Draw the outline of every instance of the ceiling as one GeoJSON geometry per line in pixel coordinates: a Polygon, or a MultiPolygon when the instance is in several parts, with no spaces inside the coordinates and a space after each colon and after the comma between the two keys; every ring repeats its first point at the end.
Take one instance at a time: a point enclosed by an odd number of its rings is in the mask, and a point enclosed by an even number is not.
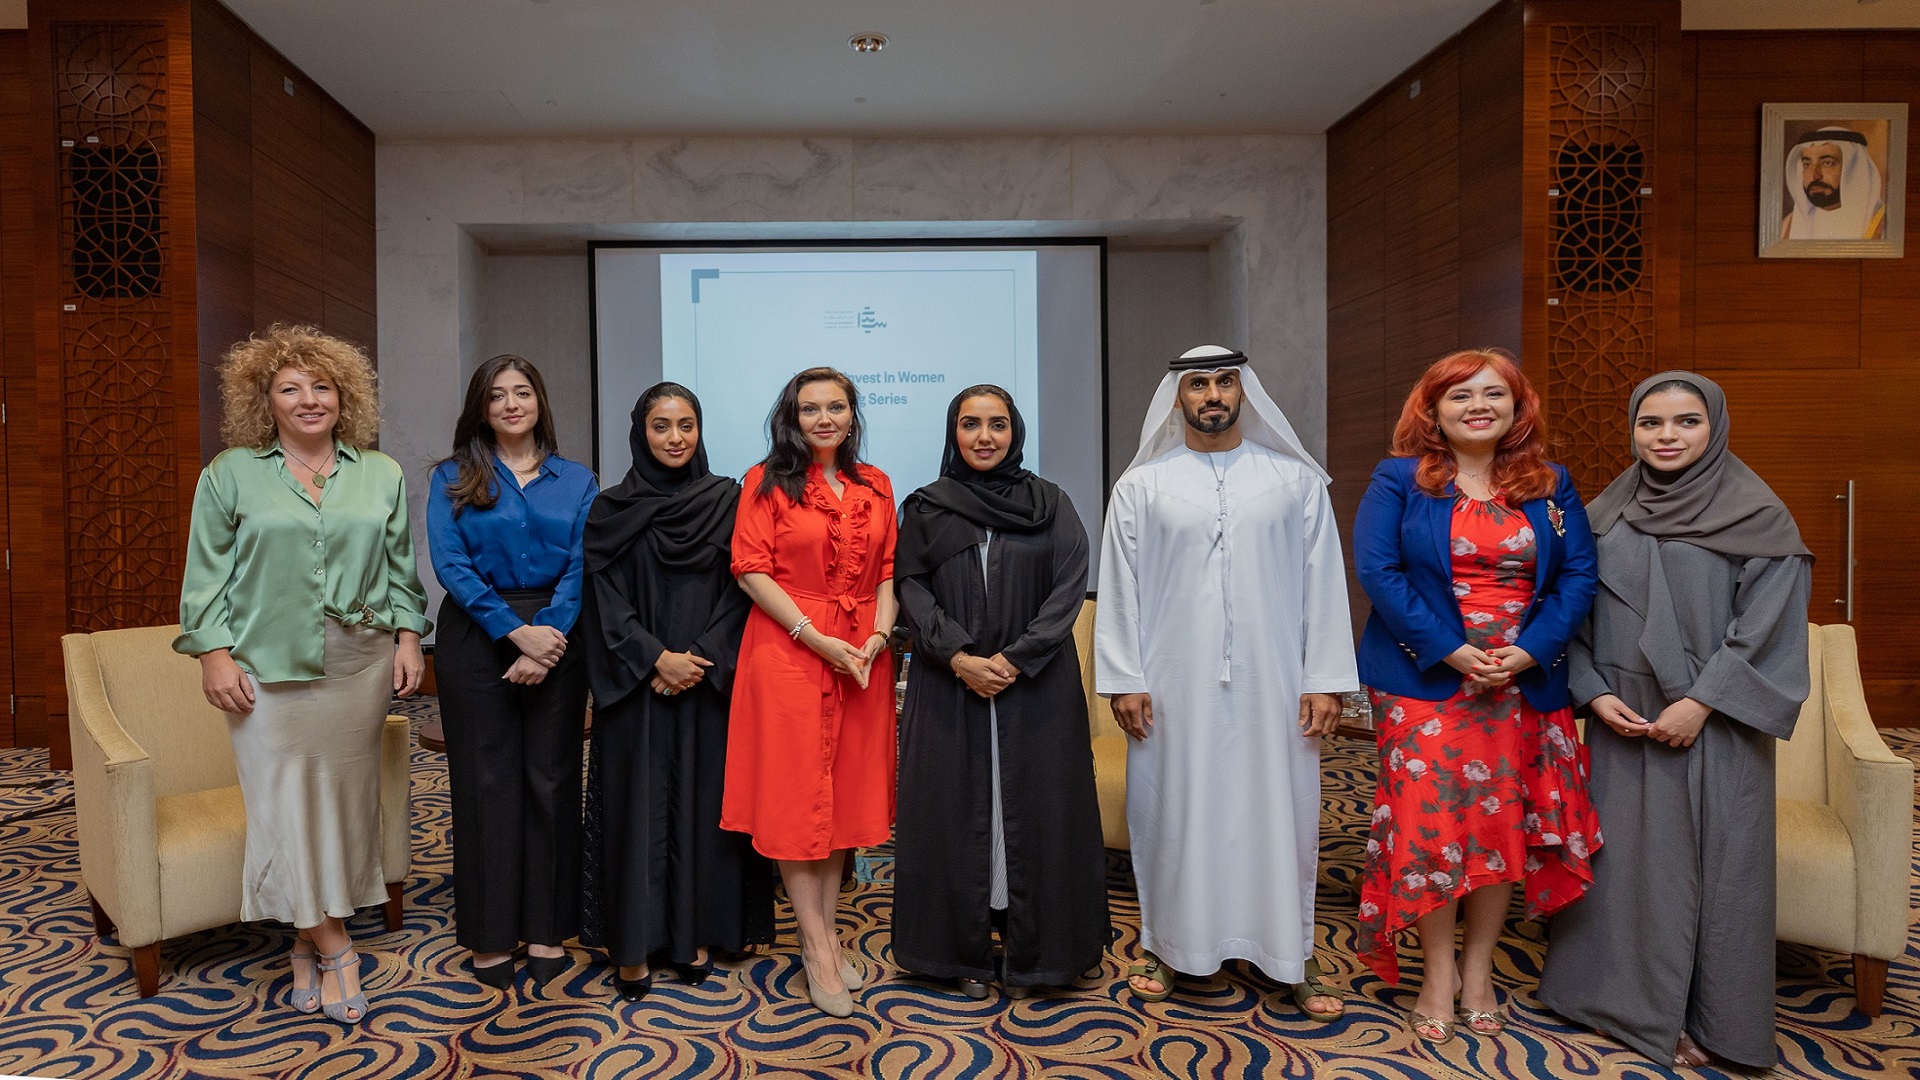
{"type": "MultiPolygon", "coordinates": [[[[1492,4],[1490,0],[321,0],[224,0],[248,23],[384,139],[609,133],[793,134],[1319,133],[1492,4]],[[847,38],[866,30],[891,38],[883,53],[856,55],[847,38]]],[[[1686,29],[1920,26],[1920,0],[1684,0],[1686,29]]]]}
{"type": "Polygon", "coordinates": [[[645,0],[224,0],[250,25],[383,138],[624,132],[669,133],[1318,133],[1485,9],[1489,0],[645,0]],[[847,38],[861,31],[881,31],[891,42],[881,54],[857,55],[847,38]]]}

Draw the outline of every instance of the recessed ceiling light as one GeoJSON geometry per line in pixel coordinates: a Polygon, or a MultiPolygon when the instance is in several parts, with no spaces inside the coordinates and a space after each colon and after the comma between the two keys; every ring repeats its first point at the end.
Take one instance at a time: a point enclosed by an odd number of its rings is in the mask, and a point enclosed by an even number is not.
{"type": "Polygon", "coordinates": [[[852,35],[848,42],[850,47],[856,52],[866,54],[877,53],[883,50],[889,43],[889,39],[883,34],[876,32],[863,32],[852,35]]]}

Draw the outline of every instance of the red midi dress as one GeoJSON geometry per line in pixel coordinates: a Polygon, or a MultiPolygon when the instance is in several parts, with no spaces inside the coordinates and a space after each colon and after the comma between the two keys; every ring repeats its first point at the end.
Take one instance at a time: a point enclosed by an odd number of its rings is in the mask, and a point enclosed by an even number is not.
{"type": "MultiPolygon", "coordinates": [[[[1525,880],[1527,917],[1546,917],[1580,897],[1592,883],[1591,854],[1601,846],[1598,818],[1589,797],[1587,749],[1577,736],[1570,708],[1542,714],[1526,702],[1517,684],[1478,692],[1463,679],[1461,691],[1439,702],[1370,691],[1377,725],[1379,773],[1360,902],[1357,950],[1369,967],[1391,984],[1399,979],[1394,935],[1428,913],[1483,886],[1525,880]]],[[[1514,644],[1534,593],[1536,544],[1526,515],[1498,500],[1481,501],[1460,495],[1451,518],[1452,579],[1468,642],[1483,650],[1514,644]]]]}
{"type": "MultiPolygon", "coordinates": [[[[865,690],[850,676],[840,674],[755,605],[746,623],[732,692],[721,828],[750,834],[754,848],[769,859],[802,861],[826,858],[832,851],[882,843],[889,838],[894,817],[897,742],[891,653],[884,651],[875,659],[865,690]]],[[[876,628],[877,589],[892,578],[897,523],[890,481],[878,468],[860,467],[871,488],[850,482],[836,498],[816,465],[810,468],[801,503],[795,504],[777,487],[764,496],[757,494],[763,467],[747,471],[732,540],[732,572],[769,574],[819,630],[861,647],[876,628]]]]}

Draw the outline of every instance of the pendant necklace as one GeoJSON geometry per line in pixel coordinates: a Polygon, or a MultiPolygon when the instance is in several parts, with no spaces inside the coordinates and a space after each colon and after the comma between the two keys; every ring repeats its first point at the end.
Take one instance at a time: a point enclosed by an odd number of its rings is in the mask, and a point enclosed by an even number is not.
{"type": "MultiPolygon", "coordinates": [[[[328,477],[304,458],[294,453],[283,444],[282,449],[285,454],[309,469],[314,487],[323,489],[328,477]]],[[[330,450],[325,463],[330,466],[333,462],[334,454],[330,450]]]]}
{"type": "Polygon", "coordinates": [[[516,479],[537,477],[545,456],[537,453],[525,468],[518,465],[503,455],[499,455],[499,460],[506,464],[510,471],[515,475],[516,479]]]}

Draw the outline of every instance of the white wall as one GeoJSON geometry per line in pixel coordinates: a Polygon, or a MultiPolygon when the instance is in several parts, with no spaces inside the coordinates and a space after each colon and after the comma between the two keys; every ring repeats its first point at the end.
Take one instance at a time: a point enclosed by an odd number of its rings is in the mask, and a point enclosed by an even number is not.
{"type": "MultiPolygon", "coordinates": [[[[1322,451],[1325,425],[1325,141],[1323,136],[946,137],[942,138],[644,138],[391,142],[377,146],[379,336],[384,402],[383,447],[409,469],[419,527],[425,466],[445,453],[469,370],[493,351],[524,350],[548,375],[557,413],[584,415],[585,261],[502,254],[499,237],[530,243],[598,236],[654,239],[1084,235],[1109,235],[1110,456],[1129,457],[1143,405],[1168,351],[1206,340],[1244,348],[1310,448],[1322,451]],[[1188,250],[1134,250],[1172,237],[1188,250]]],[[[562,415],[564,444],[585,457],[584,422],[562,415]]]]}

